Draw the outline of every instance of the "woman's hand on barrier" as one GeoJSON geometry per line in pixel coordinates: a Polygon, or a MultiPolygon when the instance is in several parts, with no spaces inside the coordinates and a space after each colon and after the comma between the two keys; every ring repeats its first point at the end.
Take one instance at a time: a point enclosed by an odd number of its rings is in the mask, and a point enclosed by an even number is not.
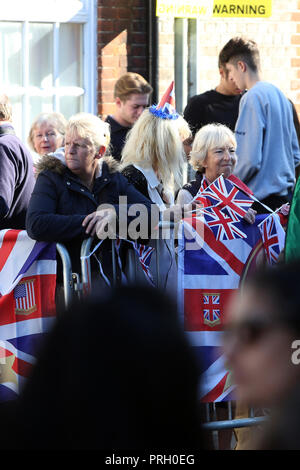
{"type": "Polygon", "coordinates": [[[82,223],[82,226],[86,228],[86,234],[90,234],[88,235],[93,236],[95,235],[96,223],[97,223],[99,219],[98,218],[97,211],[94,212],[87,215],[82,223]]]}
{"type": "Polygon", "coordinates": [[[108,209],[102,209],[97,211],[96,213],[98,217],[96,224],[95,230],[96,234],[99,239],[104,239],[108,238],[112,239],[116,237],[117,227],[117,214],[115,209],[110,208],[108,209]]]}
{"type": "Polygon", "coordinates": [[[255,218],[257,213],[257,211],[256,211],[251,208],[250,207],[244,217],[244,221],[245,219],[249,224],[253,224],[255,222],[255,218]]]}
{"type": "MultiPolygon", "coordinates": [[[[115,210],[111,208],[106,209],[98,210],[86,216],[82,224],[86,229],[86,233],[93,237],[96,233],[99,238],[107,238],[109,235],[111,227],[113,221],[116,221],[117,218],[115,210]],[[100,237],[98,234],[99,231],[99,234],[105,233],[107,235],[100,237]],[[107,224],[109,226],[107,229],[107,224]],[[106,227],[106,232],[105,230],[106,227]]],[[[114,222],[114,228],[116,225],[114,222]]]]}

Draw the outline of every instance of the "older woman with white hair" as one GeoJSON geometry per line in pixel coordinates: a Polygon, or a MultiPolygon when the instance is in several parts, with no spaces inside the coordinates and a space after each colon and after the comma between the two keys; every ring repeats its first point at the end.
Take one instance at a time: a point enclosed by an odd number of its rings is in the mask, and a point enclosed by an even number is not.
{"type": "MultiPolygon", "coordinates": [[[[196,172],[194,180],[184,185],[177,195],[177,204],[183,206],[186,204],[192,203],[199,190],[206,188],[220,176],[231,180],[247,193],[251,190],[240,180],[236,177],[232,175],[237,161],[236,149],[237,145],[235,137],[232,131],[224,125],[218,124],[208,124],[200,129],[195,136],[192,147],[190,163],[196,172]]],[[[250,208],[244,218],[250,223],[254,223],[255,219],[256,211],[250,208]]]]}
{"type": "MultiPolygon", "coordinates": [[[[37,165],[37,181],[29,205],[26,222],[26,228],[30,237],[40,241],[52,241],[65,243],[70,252],[72,263],[79,264],[80,258],[80,245],[85,237],[97,235],[101,238],[105,238],[106,227],[116,228],[116,221],[119,210],[119,196],[126,196],[128,205],[139,203],[144,205],[150,221],[151,204],[118,172],[118,163],[111,157],[105,157],[106,150],[109,146],[110,138],[109,125],[94,115],[87,113],[80,113],[70,118],[66,129],[65,160],[61,161],[53,155],[43,157],[37,165]],[[105,204],[110,204],[110,209],[101,208],[105,204]]],[[[128,217],[128,223],[132,218],[128,217]]]]}
{"type": "Polygon", "coordinates": [[[44,112],[38,115],[32,124],[29,132],[28,141],[30,147],[34,152],[40,156],[54,152],[59,148],[64,146],[65,131],[67,125],[67,121],[61,113],[55,112],[48,113],[44,112]]]}

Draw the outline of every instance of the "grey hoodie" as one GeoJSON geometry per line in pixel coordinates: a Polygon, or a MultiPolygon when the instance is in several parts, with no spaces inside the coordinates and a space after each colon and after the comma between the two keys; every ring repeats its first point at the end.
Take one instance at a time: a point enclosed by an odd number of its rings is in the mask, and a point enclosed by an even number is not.
{"type": "Polygon", "coordinates": [[[238,161],[234,173],[251,188],[256,197],[261,200],[271,195],[287,195],[289,189],[293,188],[295,181],[295,168],[300,162],[300,154],[298,142],[293,120],[292,105],[280,90],[272,84],[260,80],[243,96],[240,103],[239,114],[235,130],[237,142],[237,149],[238,161]]]}

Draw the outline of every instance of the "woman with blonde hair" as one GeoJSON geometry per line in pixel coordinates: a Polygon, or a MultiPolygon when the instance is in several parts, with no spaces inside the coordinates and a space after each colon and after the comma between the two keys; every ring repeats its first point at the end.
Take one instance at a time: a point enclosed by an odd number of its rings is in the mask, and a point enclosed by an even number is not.
{"type": "MultiPolygon", "coordinates": [[[[183,142],[190,134],[188,124],[176,111],[174,97],[174,83],[172,82],[158,105],[145,109],[129,133],[122,154],[122,173],[126,176],[130,183],[160,209],[162,219],[181,219],[181,208],[174,206],[174,191],[181,186],[183,166],[186,160],[183,142]]],[[[173,291],[176,287],[177,270],[174,255],[173,231],[163,232],[160,245],[160,260],[161,274],[164,281],[164,286],[173,291]]],[[[152,272],[155,272],[155,254],[152,258],[152,272]]]]}
{"type": "MultiPolygon", "coordinates": [[[[65,152],[62,159],[56,157],[56,154],[43,156],[37,166],[37,181],[29,205],[26,222],[26,227],[30,237],[40,241],[50,241],[64,243],[69,251],[73,269],[77,269],[80,263],[80,247],[83,240],[89,236],[107,237],[106,226],[114,227],[119,212],[120,196],[127,196],[127,205],[136,204],[143,204],[150,215],[151,206],[148,200],[135,189],[118,170],[118,163],[111,157],[104,156],[109,145],[110,137],[109,125],[94,115],[87,113],[80,113],[71,117],[67,125],[66,132],[65,152]],[[111,209],[104,209],[104,205],[109,205],[111,209]]],[[[111,267],[111,257],[107,265],[111,267]]]]}
{"type": "Polygon", "coordinates": [[[153,202],[163,207],[164,204],[171,204],[174,202],[173,195],[174,190],[181,186],[182,171],[185,159],[183,146],[178,125],[175,120],[158,118],[147,108],[142,114],[128,135],[122,154],[122,158],[121,162],[123,170],[123,174],[146,196],[153,202]]]}

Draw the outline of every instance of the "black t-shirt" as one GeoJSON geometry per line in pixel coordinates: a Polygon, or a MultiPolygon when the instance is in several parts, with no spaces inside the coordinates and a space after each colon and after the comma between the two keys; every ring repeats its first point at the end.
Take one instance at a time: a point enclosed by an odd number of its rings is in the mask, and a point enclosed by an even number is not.
{"type": "Polygon", "coordinates": [[[201,127],[207,124],[214,123],[220,123],[226,125],[233,131],[238,117],[239,107],[239,103],[242,95],[225,95],[213,90],[211,90],[195,96],[190,99],[184,111],[184,117],[189,124],[194,135],[201,127]]]}
{"type": "Polygon", "coordinates": [[[109,123],[111,130],[111,140],[110,142],[111,154],[116,160],[120,161],[121,159],[121,155],[124,145],[127,133],[132,128],[130,127],[125,127],[119,124],[113,117],[109,115],[106,119],[106,122],[109,123]]]}

